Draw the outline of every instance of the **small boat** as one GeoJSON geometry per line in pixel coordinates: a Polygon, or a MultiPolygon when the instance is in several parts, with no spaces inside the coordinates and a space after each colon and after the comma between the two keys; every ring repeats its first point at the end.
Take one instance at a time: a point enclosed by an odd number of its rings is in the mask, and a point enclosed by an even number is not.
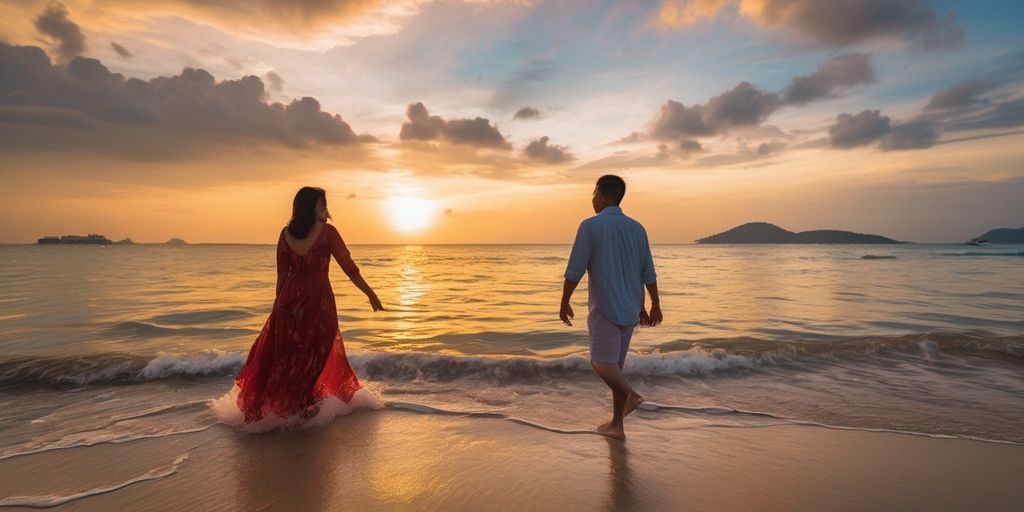
{"type": "Polygon", "coordinates": [[[984,239],[973,239],[966,242],[965,241],[965,245],[978,246],[985,246],[989,245],[989,244],[988,240],[984,239]]]}

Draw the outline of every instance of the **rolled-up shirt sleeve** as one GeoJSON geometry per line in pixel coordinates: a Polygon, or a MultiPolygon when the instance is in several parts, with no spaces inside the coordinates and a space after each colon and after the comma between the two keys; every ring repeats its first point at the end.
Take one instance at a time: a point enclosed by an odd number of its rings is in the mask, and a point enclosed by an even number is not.
{"type": "Polygon", "coordinates": [[[643,265],[641,275],[644,284],[651,284],[656,282],[656,274],[653,259],[653,257],[646,231],[644,231],[643,241],[644,239],[644,248],[643,265]]]}
{"type": "Polygon", "coordinates": [[[334,226],[327,224],[324,229],[329,229],[330,245],[331,253],[346,275],[350,277],[357,274],[361,271],[351,257],[350,252],[344,242],[340,234],[334,226]]]}
{"type": "Polygon", "coordinates": [[[587,222],[582,222],[579,227],[571,251],[564,277],[568,280],[574,282],[579,282],[587,270],[589,265],[593,247],[593,242],[587,222]]]}

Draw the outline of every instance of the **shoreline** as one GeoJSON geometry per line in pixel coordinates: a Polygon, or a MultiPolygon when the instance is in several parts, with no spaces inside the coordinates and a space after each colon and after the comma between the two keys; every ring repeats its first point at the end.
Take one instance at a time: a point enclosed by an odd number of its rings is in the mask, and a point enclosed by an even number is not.
{"type": "Polygon", "coordinates": [[[0,501],[20,496],[39,505],[78,493],[83,497],[59,506],[61,510],[163,510],[189,508],[225,510],[333,510],[337,509],[440,510],[745,510],[1016,510],[1024,496],[1024,446],[878,432],[838,430],[806,425],[711,426],[680,421],[669,425],[653,422],[642,409],[627,422],[627,440],[619,443],[585,431],[559,432],[496,417],[474,417],[392,408],[340,416],[324,426],[264,434],[248,434],[218,423],[198,433],[41,453],[0,461],[0,501]]]}

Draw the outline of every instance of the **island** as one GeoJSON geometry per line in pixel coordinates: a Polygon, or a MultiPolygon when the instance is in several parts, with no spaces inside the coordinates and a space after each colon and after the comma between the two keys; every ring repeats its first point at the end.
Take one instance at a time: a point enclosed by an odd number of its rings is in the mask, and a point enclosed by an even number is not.
{"type": "Polygon", "coordinates": [[[165,242],[165,243],[169,245],[186,245],[189,243],[184,240],[180,238],[172,238],[165,242]]]}
{"type": "Polygon", "coordinates": [[[124,239],[114,242],[115,245],[133,245],[136,243],[129,237],[124,238],[124,239]]]}
{"type": "Polygon", "coordinates": [[[974,238],[969,242],[979,243],[1008,244],[1024,244],[1024,227],[1019,228],[999,228],[990,230],[980,236],[974,238]]]}
{"type": "Polygon", "coordinates": [[[37,240],[37,244],[76,244],[99,245],[106,245],[114,243],[104,236],[97,234],[89,234],[85,236],[77,235],[51,236],[45,236],[37,240]]]}
{"type": "Polygon", "coordinates": [[[696,240],[697,244],[897,244],[902,242],[878,235],[866,234],[837,230],[817,230],[798,232],[789,231],[770,223],[764,222],[751,222],[736,227],[724,232],[696,240]]]}

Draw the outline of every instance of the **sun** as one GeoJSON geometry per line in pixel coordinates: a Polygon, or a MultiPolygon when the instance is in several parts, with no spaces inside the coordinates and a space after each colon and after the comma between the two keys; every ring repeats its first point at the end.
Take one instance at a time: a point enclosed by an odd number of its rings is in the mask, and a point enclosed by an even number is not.
{"type": "Polygon", "coordinates": [[[386,202],[386,209],[391,218],[392,225],[396,230],[404,232],[411,232],[423,229],[433,224],[437,207],[434,201],[408,197],[393,197],[386,202]]]}

